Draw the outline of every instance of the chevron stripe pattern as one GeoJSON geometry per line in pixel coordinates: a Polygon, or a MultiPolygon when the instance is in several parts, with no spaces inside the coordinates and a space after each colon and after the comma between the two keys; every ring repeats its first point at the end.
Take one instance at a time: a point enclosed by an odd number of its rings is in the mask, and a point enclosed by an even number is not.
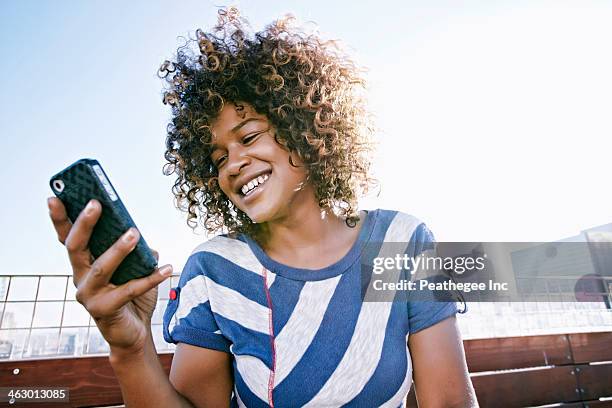
{"type": "Polygon", "coordinates": [[[364,259],[364,245],[405,242],[405,254],[416,256],[433,242],[433,236],[424,224],[413,216],[390,210],[368,211],[357,240],[349,252],[338,262],[324,269],[310,270],[289,267],[272,260],[250,237],[242,236],[235,239],[220,235],[194,249],[182,273],[175,300],[170,300],[164,316],[164,334],[166,341],[174,343],[182,342],[206,348],[224,351],[233,354],[235,387],[232,405],[251,407],[402,407],[412,382],[412,364],[407,343],[409,335],[432,325],[456,313],[455,303],[427,302],[362,302],[362,289],[368,286],[368,261],[364,259]]]}

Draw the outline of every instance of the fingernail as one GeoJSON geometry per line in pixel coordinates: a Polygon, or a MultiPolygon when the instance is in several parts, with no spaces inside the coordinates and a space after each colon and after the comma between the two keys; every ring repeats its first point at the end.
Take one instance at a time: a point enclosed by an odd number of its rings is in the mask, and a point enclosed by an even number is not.
{"type": "Polygon", "coordinates": [[[161,275],[165,277],[170,276],[172,273],[173,269],[171,265],[167,265],[163,267],[159,271],[161,275]]]}
{"type": "Polygon", "coordinates": [[[87,215],[91,215],[94,209],[94,205],[95,207],[93,200],[90,200],[85,208],[85,211],[87,215]]]}
{"type": "Polygon", "coordinates": [[[123,238],[124,242],[128,243],[132,242],[135,238],[136,236],[136,232],[134,228],[130,228],[124,235],[123,238]]]}

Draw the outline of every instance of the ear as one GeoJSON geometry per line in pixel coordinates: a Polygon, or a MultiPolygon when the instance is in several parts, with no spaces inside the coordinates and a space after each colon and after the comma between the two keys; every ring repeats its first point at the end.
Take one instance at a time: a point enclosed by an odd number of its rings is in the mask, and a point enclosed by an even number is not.
{"type": "Polygon", "coordinates": [[[235,110],[237,115],[242,119],[245,119],[246,115],[245,107],[243,103],[238,102],[233,106],[235,106],[235,110]]]}
{"type": "Polygon", "coordinates": [[[289,162],[292,167],[297,167],[295,168],[304,167],[304,163],[297,152],[295,151],[290,151],[289,156],[289,162]]]}

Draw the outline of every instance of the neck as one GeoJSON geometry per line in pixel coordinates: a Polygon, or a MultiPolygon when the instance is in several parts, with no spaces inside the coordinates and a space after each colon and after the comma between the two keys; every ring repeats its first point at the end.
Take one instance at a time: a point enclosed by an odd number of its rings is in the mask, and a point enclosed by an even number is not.
{"type": "Polygon", "coordinates": [[[312,199],[295,200],[285,216],[267,222],[261,225],[260,244],[266,251],[273,252],[280,248],[291,251],[318,245],[335,236],[344,228],[348,228],[343,219],[337,216],[330,210],[323,210],[319,207],[313,192],[307,195],[312,199]]]}

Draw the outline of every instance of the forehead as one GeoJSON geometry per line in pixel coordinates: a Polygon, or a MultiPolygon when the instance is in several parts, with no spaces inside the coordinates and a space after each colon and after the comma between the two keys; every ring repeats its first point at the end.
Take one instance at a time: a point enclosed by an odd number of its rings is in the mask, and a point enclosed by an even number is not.
{"type": "Polygon", "coordinates": [[[214,143],[218,138],[222,138],[231,135],[233,129],[234,129],[246,120],[251,119],[258,119],[263,121],[267,121],[265,115],[258,114],[250,105],[238,103],[234,104],[230,103],[226,103],[216,119],[212,122],[211,126],[212,138],[214,143]]]}

